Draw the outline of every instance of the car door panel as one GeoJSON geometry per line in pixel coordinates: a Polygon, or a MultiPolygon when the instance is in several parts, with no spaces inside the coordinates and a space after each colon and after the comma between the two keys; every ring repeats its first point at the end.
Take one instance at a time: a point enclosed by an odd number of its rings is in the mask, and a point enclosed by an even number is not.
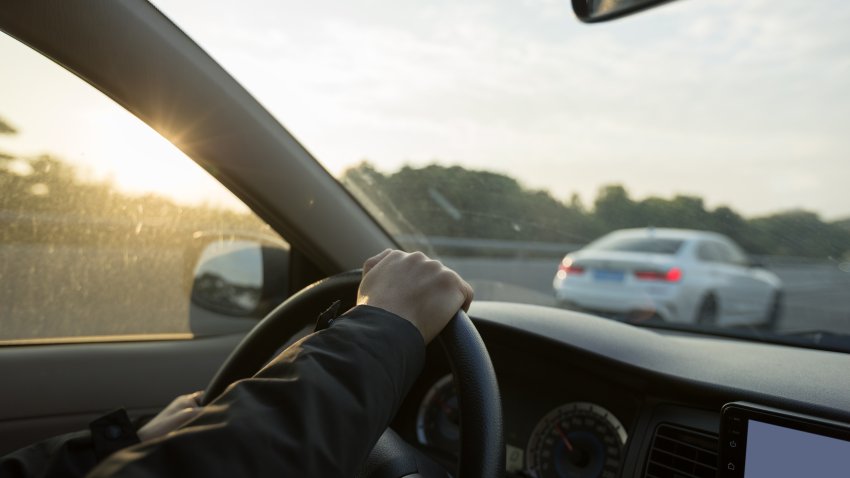
{"type": "Polygon", "coordinates": [[[241,333],[222,336],[183,340],[110,343],[68,344],[44,346],[13,346],[0,348],[0,375],[4,378],[3,391],[0,395],[0,455],[29,444],[34,440],[87,427],[89,420],[116,408],[125,407],[132,416],[154,413],[178,395],[203,389],[217,369],[241,338],[241,333]]]}
{"type": "Polygon", "coordinates": [[[722,251],[728,272],[734,286],[737,321],[743,323],[752,323],[758,321],[763,317],[768,295],[767,284],[759,278],[756,270],[751,267],[749,259],[738,247],[731,243],[724,242],[718,244],[722,251]]]}

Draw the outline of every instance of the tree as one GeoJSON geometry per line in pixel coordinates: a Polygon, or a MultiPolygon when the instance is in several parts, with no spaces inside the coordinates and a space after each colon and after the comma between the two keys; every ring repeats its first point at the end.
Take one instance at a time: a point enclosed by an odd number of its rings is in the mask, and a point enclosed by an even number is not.
{"type": "Polygon", "coordinates": [[[587,210],[575,193],[568,202],[559,201],[547,191],[526,188],[514,178],[500,173],[433,164],[419,168],[406,166],[393,173],[383,174],[366,161],[343,173],[342,181],[356,192],[357,197],[396,229],[394,233],[420,233],[431,236],[585,243],[615,229],[652,226],[714,231],[727,235],[751,252],[761,254],[798,255],[812,257],[839,257],[850,252],[850,222],[832,224],[824,222],[814,213],[802,211],[784,212],[748,221],[727,205],[708,210],[702,198],[689,195],[678,195],[672,198],[650,197],[636,202],[621,184],[601,186],[591,210],[587,210]]]}
{"type": "Polygon", "coordinates": [[[42,155],[26,158],[0,153],[0,243],[44,241],[83,241],[87,243],[107,243],[117,239],[158,243],[190,240],[194,232],[240,228],[253,232],[268,232],[268,227],[254,215],[205,206],[190,206],[176,203],[168,198],[154,194],[130,195],[118,189],[110,181],[85,179],[74,165],[54,156],[42,155]]]}
{"type": "Polygon", "coordinates": [[[604,186],[600,189],[594,204],[594,211],[597,218],[606,226],[615,229],[638,227],[645,226],[642,219],[637,206],[623,186],[619,185],[612,185],[604,186]]]}
{"type": "Polygon", "coordinates": [[[848,251],[850,243],[850,233],[839,226],[823,222],[817,214],[809,211],[789,211],[751,220],[751,226],[760,242],[758,246],[769,254],[784,255],[795,255],[813,257],[829,257],[838,258],[844,256],[848,251]]]}
{"type": "Polygon", "coordinates": [[[368,163],[363,163],[343,173],[342,182],[356,190],[361,201],[376,205],[405,218],[411,230],[434,236],[465,237],[480,237],[496,239],[585,242],[593,238],[594,232],[586,213],[581,209],[563,204],[546,191],[527,189],[516,180],[506,175],[487,171],[468,170],[458,166],[429,165],[422,168],[404,167],[392,174],[383,175],[368,163]]]}

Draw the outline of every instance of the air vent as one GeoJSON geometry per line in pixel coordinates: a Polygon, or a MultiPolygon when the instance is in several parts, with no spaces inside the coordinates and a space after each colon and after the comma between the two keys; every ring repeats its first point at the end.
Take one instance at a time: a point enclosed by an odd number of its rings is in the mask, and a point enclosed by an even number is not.
{"type": "Polygon", "coordinates": [[[716,478],[717,472],[718,448],[718,436],[665,424],[657,427],[648,459],[645,478],[716,478]]]}

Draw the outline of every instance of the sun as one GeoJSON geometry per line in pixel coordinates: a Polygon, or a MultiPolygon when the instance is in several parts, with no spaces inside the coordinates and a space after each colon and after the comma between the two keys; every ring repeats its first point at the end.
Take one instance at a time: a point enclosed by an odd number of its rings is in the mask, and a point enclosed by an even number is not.
{"type": "Polygon", "coordinates": [[[46,58],[34,54],[30,49],[0,33],[0,56],[17,66],[17,74],[0,76],[0,106],[3,120],[14,127],[0,136],[0,152],[24,159],[47,154],[69,164],[87,180],[108,180],[123,192],[131,194],[156,194],[187,205],[207,204],[243,211],[248,210],[236,197],[207,172],[149,126],[99,91],[46,58]]]}
{"type": "Polygon", "coordinates": [[[89,162],[97,176],[109,178],[122,191],[132,194],[145,194],[150,193],[165,196],[177,202],[187,204],[208,204],[245,211],[246,206],[219,182],[178,148],[146,124],[119,106],[114,104],[114,108],[100,109],[94,112],[91,119],[93,123],[86,128],[88,135],[98,132],[98,139],[90,138],[88,144],[93,146],[89,162]]]}

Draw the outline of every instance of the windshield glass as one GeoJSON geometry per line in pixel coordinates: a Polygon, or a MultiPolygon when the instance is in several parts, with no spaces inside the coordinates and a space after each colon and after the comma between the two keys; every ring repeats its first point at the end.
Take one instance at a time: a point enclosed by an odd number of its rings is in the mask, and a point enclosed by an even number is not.
{"type": "MultiPolygon", "coordinates": [[[[646,319],[707,329],[721,327],[792,334],[815,330],[850,333],[850,137],[845,130],[850,118],[850,2],[682,0],[607,24],[587,25],[577,22],[566,0],[495,1],[323,0],[314,2],[159,1],[155,3],[255,95],[375,217],[405,247],[435,253],[475,285],[477,299],[524,302],[575,309],[618,320],[646,319]],[[680,250],[673,262],[653,266],[603,257],[588,261],[586,245],[611,232],[629,228],[670,228],[704,238],[680,250]]],[[[679,240],[638,240],[598,243],[596,249],[676,253],[679,240]]]]}

